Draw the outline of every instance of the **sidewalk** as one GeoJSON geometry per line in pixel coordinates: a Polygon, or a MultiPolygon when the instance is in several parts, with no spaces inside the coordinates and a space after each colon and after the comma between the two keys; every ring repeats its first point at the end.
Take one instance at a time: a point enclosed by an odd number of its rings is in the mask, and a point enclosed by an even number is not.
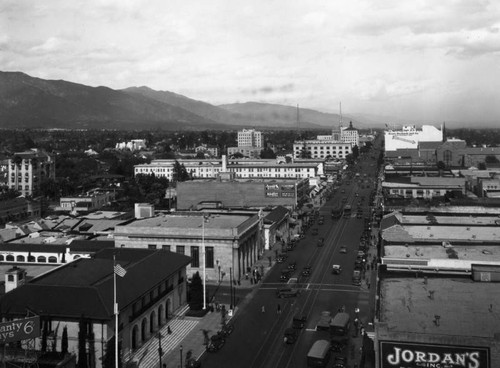
{"type": "MultiPolygon", "coordinates": [[[[199,318],[184,316],[190,307],[185,306],[174,313],[175,317],[173,318],[165,325],[141,347],[135,351],[131,357],[128,357],[128,366],[142,368],[165,368],[181,368],[181,355],[182,357],[182,365],[186,365],[186,358],[189,351],[192,357],[197,360],[206,352],[204,341],[204,329],[211,336],[221,329],[221,313],[216,311],[207,313],[204,317],[199,318]],[[162,366],[160,367],[159,356],[159,350],[160,344],[162,351],[162,366]],[[171,334],[168,334],[168,326],[171,330],[171,334]]],[[[262,274],[261,282],[275,263],[275,248],[281,251],[281,245],[277,244],[273,249],[265,251],[261,259],[254,264],[253,268],[257,268],[262,274]]],[[[250,277],[241,279],[239,285],[232,285],[237,289],[252,289],[258,286],[260,283],[255,284],[250,277]]],[[[222,281],[220,286],[229,286],[229,280],[222,281]]],[[[229,318],[234,317],[238,311],[237,305],[229,318]]],[[[229,310],[229,306],[226,306],[226,310],[229,310]]]]}

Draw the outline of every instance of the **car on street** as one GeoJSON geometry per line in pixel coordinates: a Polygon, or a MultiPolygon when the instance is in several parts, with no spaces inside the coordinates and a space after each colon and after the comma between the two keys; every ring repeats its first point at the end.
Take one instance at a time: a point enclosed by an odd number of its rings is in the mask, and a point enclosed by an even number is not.
{"type": "Polygon", "coordinates": [[[287,268],[290,270],[295,270],[297,266],[297,262],[296,261],[292,261],[288,263],[287,268]]]}
{"type": "Polygon", "coordinates": [[[294,288],[286,287],[282,288],[280,288],[276,290],[276,296],[279,298],[287,298],[294,297],[298,296],[299,290],[294,288]]]}
{"type": "Polygon", "coordinates": [[[293,318],[292,323],[292,327],[295,329],[300,329],[304,328],[307,318],[306,316],[299,315],[295,315],[293,318]]]}
{"type": "Polygon", "coordinates": [[[295,343],[297,339],[299,334],[298,330],[291,328],[286,328],[284,332],[284,342],[287,344],[291,344],[295,343]]]}
{"type": "Polygon", "coordinates": [[[316,328],[316,330],[320,331],[321,330],[327,330],[327,332],[330,328],[330,323],[332,319],[331,314],[331,312],[327,311],[322,311],[318,322],[316,328]]]}
{"type": "Polygon", "coordinates": [[[276,258],[276,262],[278,263],[282,263],[287,259],[287,255],[285,254],[278,254],[278,256],[276,258]]]}
{"type": "Polygon", "coordinates": [[[334,363],[333,368],[345,368],[347,365],[347,361],[346,357],[342,356],[335,356],[334,361],[334,363]]]}
{"type": "Polygon", "coordinates": [[[311,275],[311,266],[305,266],[302,270],[301,275],[305,277],[307,277],[311,275]]]}
{"type": "Polygon", "coordinates": [[[345,246],[341,246],[340,249],[340,253],[345,254],[347,253],[347,247],[345,246]]]}
{"type": "Polygon", "coordinates": [[[320,247],[322,247],[324,244],[324,239],[325,241],[324,237],[320,237],[317,242],[317,246],[320,247]]]}
{"type": "Polygon", "coordinates": [[[353,273],[352,280],[352,284],[356,286],[361,286],[361,271],[359,270],[354,270],[353,273]]]}
{"type": "Polygon", "coordinates": [[[291,275],[291,270],[287,269],[281,270],[280,281],[285,282],[286,282],[290,279],[291,275]]]}
{"type": "Polygon", "coordinates": [[[342,271],[342,267],[339,265],[336,264],[332,265],[332,273],[335,274],[340,274],[342,271]]]}

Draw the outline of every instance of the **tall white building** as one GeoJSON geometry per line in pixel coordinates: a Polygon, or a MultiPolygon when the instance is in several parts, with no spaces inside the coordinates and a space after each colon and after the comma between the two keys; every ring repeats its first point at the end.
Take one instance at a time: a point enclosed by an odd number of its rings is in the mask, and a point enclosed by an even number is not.
{"type": "Polygon", "coordinates": [[[433,126],[427,125],[422,125],[422,130],[417,130],[416,126],[404,126],[399,130],[389,129],[385,131],[385,151],[395,151],[399,149],[417,149],[419,142],[443,142],[443,128],[439,129],[433,126]]]}
{"type": "Polygon", "coordinates": [[[55,179],[55,161],[54,156],[48,154],[48,153],[35,149],[30,150],[30,151],[15,153],[12,158],[8,160],[8,186],[12,189],[18,190],[21,194],[26,196],[37,195],[42,181],[48,178],[55,179]]]}
{"type": "Polygon", "coordinates": [[[249,147],[262,148],[263,144],[262,133],[253,129],[243,129],[242,131],[238,131],[237,140],[238,147],[249,147]]]}
{"type": "Polygon", "coordinates": [[[351,143],[352,146],[358,146],[359,148],[359,134],[357,129],[353,127],[352,122],[350,122],[349,127],[343,128],[340,133],[340,138],[343,143],[351,143]]]}

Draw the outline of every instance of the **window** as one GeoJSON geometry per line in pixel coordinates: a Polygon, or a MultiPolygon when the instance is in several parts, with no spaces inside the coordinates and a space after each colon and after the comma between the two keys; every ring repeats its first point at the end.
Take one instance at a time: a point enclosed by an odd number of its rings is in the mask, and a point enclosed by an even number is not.
{"type": "Polygon", "coordinates": [[[180,245],[179,245],[177,246],[176,247],[176,253],[184,255],[185,253],[185,247],[180,245]]]}
{"type": "Polygon", "coordinates": [[[162,250],[170,251],[171,249],[170,250],[170,245],[164,244],[162,246],[162,250]]]}
{"type": "Polygon", "coordinates": [[[148,249],[153,250],[157,249],[157,248],[156,244],[148,244],[148,249]]]}
{"type": "Polygon", "coordinates": [[[196,267],[197,269],[200,265],[199,260],[199,247],[197,246],[191,246],[191,267],[196,267]]]}
{"type": "Polygon", "coordinates": [[[10,274],[8,276],[8,280],[9,282],[13,282],[14,280],[14,276],[10,274]]]}
{"type": "Polygon", "coordinates": [[[206,268],[214,268],[214,248],[212,247],[206,247],[206,255],[205,253],[206,261],[206,268]]]}

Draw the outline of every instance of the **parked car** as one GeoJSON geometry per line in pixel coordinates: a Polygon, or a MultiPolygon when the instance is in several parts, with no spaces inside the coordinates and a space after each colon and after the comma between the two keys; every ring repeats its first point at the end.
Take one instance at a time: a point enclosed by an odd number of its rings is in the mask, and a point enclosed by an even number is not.
{"type": "Polygon", "coordinates": [[[286,288],[280,288],[276,290],[276,296],[279,298],[284,298],[295,297],[298,295],[299,291],[298,289],[285,287],[286,288]]]}
{"type": "Polygon", "coordinates": [[[341,246],[340,249],[340,253],[345,254],[347,253],[347,247],[345,246],[341,246]]]}
{"type": "Polygon", "coordinates": [[[285,254],[279,254],[276,258],[277,263],[282,263],[287,259],[287,255],[285,254]]]}
{"type": "Polygon", "coordinates": [[[335,356],[334,360],[334,364],[333,367],[336,368],[345,368],[347,363],[347,361],[346,357],[342,356],[335,356]]]}
{"type": "Polygon", "coordinates": [[[290,270],[295,270],[297,266],[297,265],[296,261],[292,261],[288,263],[287,268],[290,270]]]}
{"type": "Polygon", "coordinates": [[[324,237],[320,237],[317,242],[317,246],[320,247],[322,247],[324,244],[324,239],[325,241],[324,237]]]}
{"type": "Polygon", "coordinates": [[[354,270],[353,273],[352,280],[352,284],[356,286],[361,286],[361,271],[359,270],[354,270]]]}

